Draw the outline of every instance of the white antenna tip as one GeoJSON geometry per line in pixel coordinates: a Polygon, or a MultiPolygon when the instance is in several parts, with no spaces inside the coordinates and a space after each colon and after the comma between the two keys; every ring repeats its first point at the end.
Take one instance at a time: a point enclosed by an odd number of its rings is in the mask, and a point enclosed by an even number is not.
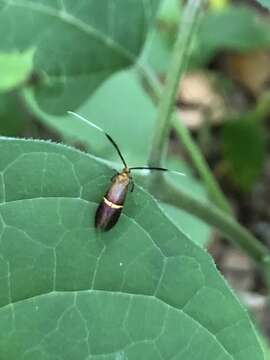
{"type": "Polygon", "coordinates": [[[77,113],[76,113],[72,111],[67,111],[67,113],[76,117],[87,124],[87,125],[92,127],[98,130],[103,133],[105,133],[104,130],[99,127],[93,123],[77,113]]]}
{"type": "Polygon", "coordinates": [[[169,172],[174,173],[181,176],[186,176],[186,174],[179,171],[173,170],[169,170],[169,172]]]}

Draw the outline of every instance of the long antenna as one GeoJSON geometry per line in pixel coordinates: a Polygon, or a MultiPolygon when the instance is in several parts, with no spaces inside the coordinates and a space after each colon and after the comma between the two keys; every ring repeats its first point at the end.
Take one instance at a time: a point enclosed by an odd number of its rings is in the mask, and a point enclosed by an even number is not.
{"type": "Polygon", "coordinates": [[[156,167],[148,167],[145,166],[141,167],[132,167],[128,169],[133,170],[153,170],[166,171],[170,171],[166,168],[156,167]]]}
{"type": "Polygon", "coordinates": [[[129,170],[152,170],[165,171],[163,172],[169,171],[169,172],[184,176],[186,176],[185,174],[179,171],[167,169],[168,168],[156,167],[150,167],[144,166],[146,167],[130,167],[129,170]]]}
{"type": "Polygon", "coordinates": [[[110,135],[106,133],[103,129],[97,126],[91,122],[87,120],[87,119],[76,113],[71,111],[67,111],[68,113],[69,114],[74,116],[86,123],[87,125],[92,127],[98,130],[104,134],[112,144],[116,150],[123,163],[125,168],[129,168],[128,167],[124,158],[118,146],[115,142],[111,137],[110,135]]]}

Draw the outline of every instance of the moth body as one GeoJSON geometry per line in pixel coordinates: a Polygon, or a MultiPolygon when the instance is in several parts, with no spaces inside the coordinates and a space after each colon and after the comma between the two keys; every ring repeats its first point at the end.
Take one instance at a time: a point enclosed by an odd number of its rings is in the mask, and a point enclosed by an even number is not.
{"type": "Polygon", "coordinates": [[[128,168],[124,168],[122,172],[116,175],[112,180],[111,186],[103,198],[96,212],[95,219],[95,227],[100,230],[107,231],[111,229],[117,222],[122,212],[128,190],[131,183],[133,184],[132,179],[130,172],[128,168]]]}

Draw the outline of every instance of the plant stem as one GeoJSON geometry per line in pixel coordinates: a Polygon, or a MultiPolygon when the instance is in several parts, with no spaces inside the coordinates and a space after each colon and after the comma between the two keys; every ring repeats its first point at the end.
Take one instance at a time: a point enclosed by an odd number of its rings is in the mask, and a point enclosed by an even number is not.
{"type": "MultiPolygon", "coordinates": [[[[231,210],[230,205],[222,191],[218,183],[212,173],[198,146],[193,140],[189,132],[189,131],[181,121],[178,114],[175,111],[172,115],[171,124],[174,129],[178,135],[189,154],[194,166],[198,172],[208,192],[209,196],[214,203],[223,210],[231,215],[231,210]]],[[[145,84],[147,90],[151,97],[154,103],[158,103],[162,93],[162,87],[157,77],[146,64],[138,63],[137,66],[137,70],[145,84]]],[[[148,161],[148,162],[150,166],[150,161],[148,161]]]]}
{"type": "Polygon", "coordinates": [[[210,169],[206,161],[200,151],[197,145],[193,140],[188,130],[185,126],[180,120],[178,114],[173,115],[172,123],[176,132],[177,132],[183,143],[191,156],[194,165],[201,177],[204,182],[206,188],[208,192],[210,198],[214,204],[227,213],[231,215],[231,208],[225,196],[220,188],[218,183],[212,174],[210,169]]]}
{"type": "MultiPolygon", "coordinates": [[[[151,177],[151,182],[146,182],[142,179],[144,186],[148,188],[158,199],[185,210],[203,220],[210,225],[214,226],[222,232],[226,237],[246,251],[253,259],[266,268],[270,262],[270,251],[262,244],[250,233],[230,216],[230,206],[211,173],[197,146],[193,141],[188,131],[175,116],[173,120],[173,125],[190,154],[193,162],[204,182],[213,201],[217,206],[202,202],[196,199],[176,188],[170,183],[161,174],[155,178],[151,177]]],[[[156,79],[155,75],[143,64],[137,64],[137,69],[147,84],[154,100],[161,99],[158,111],[158,117],[149,159],[149,165],[154,166],[161,166],[166,150],[169,132],[171,125],[171,119],[177,90],[179,85],[180,79],[184,72],[188,56],[188,52],[190,44],[198,23],[200,11],[204,1],[193,1],[189,0],[187,4],[178,32],[175,47],[173,53],[171,66],[169,70],[166,82],[166,85],[162,93],[160,83],[156,79]]]]}
{"type": "Polygon", "coordinates": [[[207,202],[203,202],[180,190],[168,181],[165,176],[160,176],[153,181],[150,181],[142,184],[158,199],[182,209],[195,216],[201,219],[210,225],[216,227],[227,238],[239,247],[246,251],[249,256],[262,266],[265,267],[270,261],[270,253],[269,249],[256,239],[253,235],[237,222],[229,215],[225,213],[216,206],[207,202]]]}
{"type": "Polygon", "coordinates": [[[171,64],[167,75],[166,84],[162,94],[160,103],[158,108],[157,123],[156,125],[149,157],[149,166],[160,166],[166,153],[167,143],[171,124],[170,119],[175,102],[180,80],[186,68],[191,42],[197,28],[200,13],[202,9],[203,1],[199,0],[188,0],[177,34],[176,40],[172,56],[171,64]]]}
{"type": "Polygon", "coordinates": [[[180,121],[178,116],[172,113],[175,101],[177,91],[181,77],[185,71],[188,58],[189,47],[196,30],[203,1],[189,1],[180,24],[171,64],[167,77],[166,85],[163,91],[160,83],[153,71],[145,64],[137,63],[137,69],[145,81],[153,100],[156,102],[161,99],[158,111],[158,115],[150,153],[148,162],[149,166],[161,166],[166,152],[166,146],[171,125],[173,125],[177,133],[180,137],[185,147],[189,153],[195,167],[203,180],[209,195],[213,202],[227,213],[231,214],[231,209],[229,203],[224,195],[195,142],[193,141],[187,128],[180,121]]]}
{"type": "MultiPolygon", "coordinates": [[[[171,125],[173,126],[175,130],[189,154],[195,168],[198,172],[200,176],[203,181],[208,192],[209,196],[214,203],[223,210],[231,215],[231,210],[230,205],[222,191],[218,183],[212,173],[198,146],[193,140],[189,132],[189,131],[181,121],[178,114],[175,111],[172,115],[171,125]]],[[[158,79],[154,73],[145,64],[139,63],[137,65],[137,69],[148,90],[154,103],[157,103],[161,96],[162,92],[162,87],[158,79]]],[[[150,159],[147,164],[151,165],[150,159]]],[[[154,162],[152,166],[156,165],[154,162]]],[[[161,158],[159,162],[161,164],[161,158]]]]}

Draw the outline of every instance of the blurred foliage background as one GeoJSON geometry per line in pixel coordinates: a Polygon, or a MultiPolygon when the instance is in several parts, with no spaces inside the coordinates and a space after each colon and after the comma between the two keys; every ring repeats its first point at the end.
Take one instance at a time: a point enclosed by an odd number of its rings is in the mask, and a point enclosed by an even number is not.
{"type": "MultiPolygon", "coordinates": [[[[238,220],[255,234],[265,244],[270,246],[270,145],[269,140],[270,116],[270,13],[255,1],[211,0],[205,9],[196,39],[192,45],[188,70],[181,83],[177,101],[179,118],[190,131],[232,206],[238,220]]],[[[70,68],[71,73],[76,62],[80,64],[80,72],[76,79],[70,79],[72,91],[62,87],[61,76],[63,70],[60,66],[54,75],[56,79],[52,87],[52,78],[46,78],[46,68],[53,67],[57,51],[50,55],[49,50],[45,49],[39,61],[44,64],[44,72],[38,72],[33,65],[35,49],[30,39],[32,34],[26,32],[20,40],[25,43],[20,52],[9,55],[9,44],[3,44],[0,54],[0,134],[6,136],[41,138],[67,143],[113,161],[117,160],[108,142],[100,136],[94,136],[88,128],[66,115],[66,111],[75,110],[105,130],[116,140],[129,163],[135,166],[146,163],[157,111],[153,103],[147,86],[138,74],[138,67],[116,60],[112,71],[107,68],[92,70],[90,82],[84,73],[91,49],[85,50],[86,38],[77,43],[76,35],[68,33],[64,36],[74,36],[74,46],[66,56],[73,59],[63,64],[63,68],[70,68]],[[40,78],[47,82],[47,88],[39,89],[40,78]],[[49,101],[43,94],[47,92],[52,92],[49,101]]],[[[256,315],[257,320],[262,324],[266,334],[270,334],[270,319],[267,313],[266,286],[258,269],[246,255],[232,247],[221,237],[210,231],[208,226],[180,210],[163,204],[165,210],[176,224],[187,232],[201,246],[208,246],[222,272],[241,295],[242,299],[256,315]]],[[[137,64],[145,64],[163,83],[169,63],[178,25],[181,18],[184,2],[179,0],[163,0],[154,25],[147,36],[144,47],[137,64]]],[[[171,131],[168,167],[181,170],[193,176],[193,180],[173,178],[181,187],[206,200],[207,194],[190,161],[188,153],[181,143],[176,133],[171,131]]],[[[104,61],[111,54],[102,54],[104,61]]],[[[10,18],[5,13],[5,21],[10,18]]],[[[22,22],[27,23],[27,16],[22,22]]]]}

